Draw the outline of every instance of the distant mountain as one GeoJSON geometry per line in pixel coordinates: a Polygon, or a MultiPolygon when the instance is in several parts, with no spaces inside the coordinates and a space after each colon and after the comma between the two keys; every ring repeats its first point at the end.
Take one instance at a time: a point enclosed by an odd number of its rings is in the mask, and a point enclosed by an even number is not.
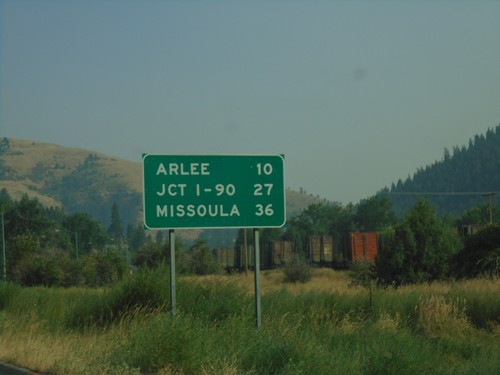
{"type": "MultiPolygon", "coordinates": [[[[468,145],[460,147],[456,146],[451,150],[445,149],[443,159],[423,168],[419,168],[414,174],[403,181],[400,179],[389,188],[384,189],[379,193],[386,194],[390,197],[395,213],[400,216],[414,205],[416,201],[420,197],[428,199],[437,209],[438,213],[459,216],[463,214],[466,210],[479,203],[487,203],[489,199],[489,193],[500,192],[500,124],[496,128],[488,130],[485,135],[476,135],[470,139],[468,145]]],[[[495,203],[499,201],[499,193],[494,196],[495,203]]]]}
{"type": "MultiPolygon", "coordinates": [[[[25,140],[2,138],[0,142],[0,189],[6,188],[13,199],[20,199],[23,194],[36,198],[46,207],[63,207],[66,213],[87,212],[107,226],[109,223],[113,202],[118,204],[124,227],[142,222],[142,163],[136,163],[88,150],[61,147],[57,145],[25,140]]],[[[287,216],[295,216],[311,204],[325,201],[318,197],[286,189],[287,216]]]]}

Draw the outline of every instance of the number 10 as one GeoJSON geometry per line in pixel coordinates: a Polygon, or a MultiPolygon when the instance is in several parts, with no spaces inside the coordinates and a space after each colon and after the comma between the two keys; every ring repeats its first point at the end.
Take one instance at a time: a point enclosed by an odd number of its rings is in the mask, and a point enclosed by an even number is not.
{"type": "Polygon", "coordinates": [[[257,165],[257,173],[258,175],[262,175],[262,171],[265,175],[269,175],[272,174],[273,170],[273,168],[271,164],[269,163],[267,163],[262,166],[261,162],[260,164],[259,162],[257,165]]]}

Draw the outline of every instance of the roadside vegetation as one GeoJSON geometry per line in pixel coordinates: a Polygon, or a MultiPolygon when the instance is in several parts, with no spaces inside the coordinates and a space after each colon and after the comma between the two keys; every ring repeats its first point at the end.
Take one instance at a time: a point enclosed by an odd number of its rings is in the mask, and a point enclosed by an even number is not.
{"type": "Polygon", "coordinates": [[[329,269],[313,269],[311,280],[304,283],[286,283],[284,273],[278,270],[262,272],[262,328],[256,330],[252,293],[253,275],[185,276],[178,279],[178,310],[175,317],[170,316],[168,302],[168,267],[162,266],[152,270],[143,270],[105,289],[73,288],[23,287],[10,283],[0,283],[0,360],[53,374],[204,374],[457,374],[497,374],[500,367],[500,278],[482,278],[452,282],[439,282],[393,287],[375,287],[370,294],[366,286],[356,284],[348,271],[336,271],[329,269]]]}
{"type": "MultiPolygon", "coordinates": [[[[261,271],[262,328],[255,328],[253,288],[253,274],[220,267],[206,241],[198,240],[188,245],[176,242],[177,298],[177,315],[171,316],[169,302],[169,247],[160,230],[154,239],[146,234],[142,226],[122,228],[118,205],[111,206],[111,223],[107,229],[87,214],[66,214],[58,209],[46,209],[36,200],[25,196],[19,201],[12,201],[4,188],[0,193],[0,201],[6,244],[6,277],[0,284],[0,361],[52,374],[382,374],[499,374],[500,368],[500,224],[484,225],[468,236],[461,236],[456,226],[479,222],[483,210],[470,210],[461,219],[439,218],[429,201],[420,200],[400,219],[392,214],[389,201],[380,195],[361,201],[358,205],[314,204],[288,221],[286,230],[268,229],[262,231],[261,241],[292,240],[297,246],[297,257],[282,268],[261,271]],[[351,231],[377,231],[385,242],[374,262],[341,260],[346,269],[314,268],[309,261],[307,247],[309,236],[326,235],[337,236],[351,231]]],[[[499,221],[500,210],[497,204],[490,210],[493,223],[499,221]]],[[[239,246],[246,233],[241,231],[234,245],[239,246]]]]}

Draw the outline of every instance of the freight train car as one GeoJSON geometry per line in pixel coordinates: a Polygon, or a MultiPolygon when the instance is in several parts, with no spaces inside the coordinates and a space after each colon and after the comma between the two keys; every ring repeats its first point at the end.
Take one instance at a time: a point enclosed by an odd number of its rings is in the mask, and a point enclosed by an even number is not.
{"type": "Polygon", "coordinates": [[[235,266],[235,249],[233,248],[220,248],[214,251],[214,256],[216,260],[216,262],[222,266],[222,267],[227,268],[227,267],[232,268],[235,266]]]}
{"type": "Polygon", "coordinates": [[[311,236],[309,239],[309,257],[312,263],[316,264],[320,264],[331,265],[334,260],[334,250],[335,240],[333,236],[311,236]]]}
{"type": "MultiPolygon", "coordinates": [[[[345,267],[356,261],[363,260],[374,261],[379,251],[378,237],[376,232],[352,232],[339,237],[329,236],[311,236],[306,244],[298,244],[293,241],[276,241],[260,245],[260,268],[269,269],[286,265],[297,255],[305,257],[312,264],[319,266],[336,267],[345,267]]],[[[218,249],[214,251],[214,255],[220,265],[225,268],[250,269],[254,267],[254,256],[253,245],[248,244],[246,255],[244,246],[238,246],[233,249],[218,249]]]]}
{"type": "Polygon", "coordinates": [[[311,263],[319,265],[338,267],[344,267],[356,261],[363,260],[374,261],[378,253],[379,247],[378,237],[376,232],[351,232],[341,236],[312,236],[309,240],[308,252],[311,263]]]}
{"type": "Polygon", "coordinates": [[[349,233],[348,238],[348,250],[350,254],[349,260],[352,262],[359,261],[363,260],[374,261],[378,253],[378,240],[376,232],[356,232],[354,233],[349,233]]]}
{"type": "Polygon", "coordinates": [[[288,263],[293,259],[296,254],[296,246],[295,242],[291,241],[273,241],[270,247],[270,251],[272,251],[272,266],[274,267],[282,265],[288,263]]]}

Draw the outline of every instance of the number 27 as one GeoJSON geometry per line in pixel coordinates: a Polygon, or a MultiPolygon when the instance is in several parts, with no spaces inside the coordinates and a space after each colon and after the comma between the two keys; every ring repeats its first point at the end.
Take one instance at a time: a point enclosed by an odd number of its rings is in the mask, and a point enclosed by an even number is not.
{"type": "Polygon", "coordinates": [[[271,195],[271,191],[273,187],[273,184],[269,183],[264,183],[266,184],[254,184],[254,188],[255,188],[254,192],[254,196],[261,196],[263,195],[263,191],[264,187],[266,190],[267,188],[266,195],[271,195]]]}

